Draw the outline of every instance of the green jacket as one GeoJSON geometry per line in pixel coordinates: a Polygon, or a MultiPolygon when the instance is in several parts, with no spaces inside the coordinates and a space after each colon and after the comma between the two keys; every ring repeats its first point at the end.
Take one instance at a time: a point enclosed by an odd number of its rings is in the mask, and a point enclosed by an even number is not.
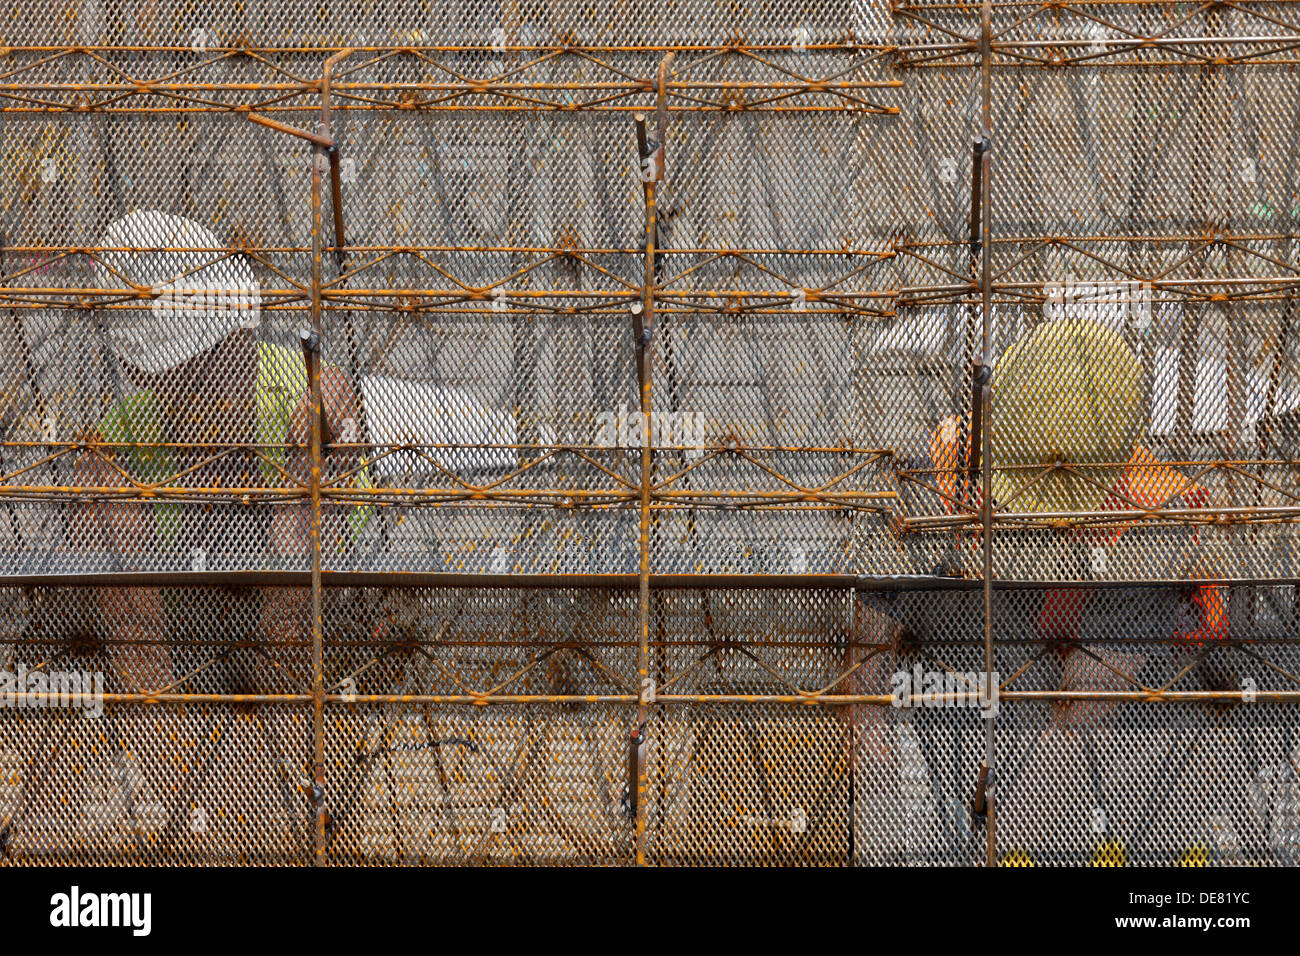
{"type": "MultiPolygon", "coordinates": [[[[281,476],[277,466],[284,467],[287,450],[284,446],[287,440],[292,412],[309,385],[304,359],[299,352],[263,341],[257,341],[258,359],[255,386],[255,442],[268,460],[260,463],[267,484],[280,484],[281,476]]],[[[157,447],[167,439],[157,397],[152,390],[142,390],[113,404],[97,426],[98,436],[105,442],[141,443],[146,446],[123,450],[135,476],[142,481],[157,483],[175,472],[173,448],[157,447]]],[[[178,531],[181,506],[175,502],[161,502],[154,505],[160,540],[164,547],[169,547],[178,531]]],[[[370,519],[373,508],[354,505],[348,515],[354,538],[370,519]]],[[[353,481],[356,487],[370,487],[369,472],[364,466],[353,481]]]]}

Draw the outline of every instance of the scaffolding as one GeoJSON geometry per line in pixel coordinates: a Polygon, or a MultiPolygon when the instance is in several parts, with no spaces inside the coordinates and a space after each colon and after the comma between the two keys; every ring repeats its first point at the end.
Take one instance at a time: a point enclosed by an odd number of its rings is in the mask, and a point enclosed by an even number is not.
{"type": "Polygon", "coordinates": [[[1300,657],[1296,634],[1300,500],[1300,330],[1296,330],[1300,9],[1294,2],[797,2],[248,0],[230,7],[163,0],[8,0],[0,67],[0,677],[0,861],[6,863],[1223,865],[1300,862],[1300,657]],[[1034,341],[1059,359],[1017,399],[1010,384],[1034,341]],[[1083,333],[1103,338],[1131,380],[1081,359],[1083,333]],[[1105,399],[1133,412],[1122,429],[1083,431],[1105,399]]]}

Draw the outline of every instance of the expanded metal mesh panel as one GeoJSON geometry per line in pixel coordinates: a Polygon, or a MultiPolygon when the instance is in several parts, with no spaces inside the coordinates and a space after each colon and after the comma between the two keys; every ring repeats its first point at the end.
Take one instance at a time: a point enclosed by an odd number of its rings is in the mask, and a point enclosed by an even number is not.
{"type": "Polygon", "coordinates": [[[1293,687],[1297,661],[1292,588],[1048,589],[1000,594],[997,613],[1008,639],[998,650],[998,669],[1006,690],[1035,694],[1060,689],[1081,696],[1064,700],[1005,700],[997,722],[1002,771],[998,840],[1003,862],[1018,865],[1257,865],[1295,862],[1295,818],[1284,768],[1294,763],[1299,730],[1293,706],[1269,702],[1270,691],[1293,687]],[[1154,707],[1141,699],[1156,690],[1185,696],[1154,707]],[[1109,700],[1086,697],[1087,693],[1120,695],[1109,700]]]}
{"type": "Polygon", "coordinates": [[[326,612],[330,631],[353,635],[327,665],[327,684],[346,699],[327,711],[327,772],[342,785],[339,805],[331,811],[331,852],[339,862],[388,863],[610,864],[630,862],[633,844],[622,801],[626,775],[625,740],[629,709],[581,698],[624,695],[635,682],[634,599],[624,592],[365,591],[331,593],[326,612]],[[346,694],[426,695],[442,703],[347,705],[346,694]],[[446,701],[539,696],[565,699],[546,707],[504,704],[472,707],[446,701]]]}
{"type": "Polygon", "coordinates": [[[71,712],[31,712],[5,715],[3,856],[9,865],[282,865],[310,859],[310,812],[306,749],[312,731],[309,711],[264,706],[243,711],[227,706],[188,705],[182,709],[109,704],[96,721],[71,712]]]}
{"type": "Polygon", "coordinates": [[[332,693],[430,695],[457,697],[543,695],[578,696],[627,694],[636,672],[635,597],[625,591],[441,590],[408,590],[342,589],[326,594],[324,624],[336,638],[325,664],[325,680],[332,693]]]}
{"type": "Polygon", "coordinates": [[[702,43],[742,34],[755,43],[788,47],[801,26],[810,36],[803,43],[838,41],[888,31],[888,7],[828,0],[787,3],[765,2],[734,7],[688,9],[670,0],[650,0],[618,6],[587,5],[569,0],[518,5],[494,0],[448,5],[422,0],[387,3],[332,4],[303,0],[285,3],[247,2],[236,8],[213,8],[184,3],[87,3],[71,0],[39,10],[19,1],[5,4],[14,19],[13,34],[25,44],[91,42],[97,40],[117,47],[177,45],[188,47],[192,28],[199,27],[224,40],[269,48],[315,47],[372,42],[424,45],[443,39],[448,45],[491,48],[493,29],[504,29],[509,40],[544,40],[585,47],[633,48],[637,52],[668,42],[702,43]]]}
{"type": "MultiPolygon", "coordinates": [[[[984,742],[983,709],[932,697],[977,689],[983,667],[982,596],[975,590],[878,591],[670,591],[654,598],[649,676],[659,703],[648,737],[647,855],[660,863],[970,864],[983,859],[984,823],[970,808],[984,742]]],[[[324,725],[331,857],[339,862],[626,863],[632,858],[626,732],[637,699],[636,594],[625,591],[364,590],[327,591],[324,725]]],[[[1003,862],[1094,864],[1118,853],[1120,863],[1291,862],[1294,851],[1294,766],[1300,735],[1293,706],[1275,702],[1299,672],[1292,588],[1090,588],[997,590],[998,823],[1003,862]],[[1204,633],[1205,604],[1224,612],[1221,633],[1204,633]]],[[[301,599],[291,627],[275,614],[305,590],[138,589],[140,599],[159,599],[158,631],[114,632],[111,603],[59,589],[6,593],[5,672],[97,675],[103,715],[76,699],[4,710],[5,846],[12,862],[305,862],[310,856],[310,668],[301,599]],[[117,703],[115,693],[167,690],[190,697],[163,704],[117,703]],[[251,695],[244,704],[207,699],[221,693],[251,695]]]]}
{"type": "Polygon", "coordinates": [[[1297,743],[1295,718],[1286,706],[1262,704],[1247,712],[1218,716],[1201,707],[1177,705],[1173,712],[1156,716],[1136,705],[1123,705],[1113,716],[1115,727],[1085,735],[1067,733],[1054,726],[1047,704],[1032,704],[1015,713],[1017,727],[1002,730],[1006,775],[999,838],[1003,864],[1121,866],[1297,865],[1297,841],[1292,762],[1297,743]]]}
{"type": "Polygon", "coordinates": [[[187,3],[9,0],[0,64],[0,643],[5,673],[99,680],[90,696],[40,692],[0,711],[0,850],[8,862],[660,864],[1217,864],[1295,862],[1297,477],[1300,383],[1297,320],[1296,15],[1290,3],[995,3],[984,45],[980,6],[934,0],[769,2],[187,3]],[[989,760],[995,841],[977,794],[989,760]]]}
{"type": "Polygon", "coordinates": [[[0,762],[4,763],[0,837],[6,862],[21,864],[281,864],[305,861],[310,851],[310,776],[311,709],[301,704],[312,683],[306,590],[202,590],[168,588],[112,591],[4,590],[0,667],[4,677],[0,762]],[[251,694],[297,697],[300,703],[233,704],[217,696],[251,694]],[[149,704],[118,699],[145,692],[189,695],[178,702],[149,704]]]}
{"type": "Polygon", "coordinates": [[[687,592],[666,596],[658,606],[663,634],[653,673],[658,693],[674,695],[674,703],[664,705],[652,733],[648,855],[654,861],[672,865],[721,864],[840,865],[900,863],[974,863],[980,858],[983,833],[970,825],[969,788],[983,741],[976,711],[895,708],[887,702],[896,685],[892,675],[925,657],[965,668],[979,648],[970,640],[979,630],[977,601],[930,592],[856,600],[849,592],[740,592],[726,593],[687,592]],[[944,620],[954,628],[951,637],[927,634],[896,654],[901,627],[923,633],[936,603],[960,613],[944,620]],[[874,694],[876,702],[808,707],[817,697],[841,698],[874,694]],[[964,621],[974,628],[964,641],[957,631],[964,621]]]}
{"type": "Polygon", "coordinates": [[[331,720],[327,733],[331,775],[340,791],[333,818],[331,856],[338,863],[383,864],[627,865],[634,859],[631,833],[621,800],[625,765],[623,743],[628,714],[604,705],[578,704],[560,708],[509,706],[487,709],[449,706],[419,708],[403,705],[353,708],[331,720]]]}

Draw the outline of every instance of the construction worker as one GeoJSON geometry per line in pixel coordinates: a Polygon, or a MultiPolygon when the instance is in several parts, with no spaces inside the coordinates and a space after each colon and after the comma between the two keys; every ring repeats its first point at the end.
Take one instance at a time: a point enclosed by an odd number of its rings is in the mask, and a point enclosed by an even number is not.
{"type": "MultiPolygon", "coordinates": [[[[70,512],[70,545],[90,571],[187,570],[308,566],[309,512],[305,502],[255,507],[258,490],[305,484],[312,404],[304,354],[257,338],[261,297],[248,262],[224,252],[213,233],[188,219],[156,211],[136,211],[108,225],[95,271],[99,290],[125,289],[150,300],[146,308],[123,296],[101,309],[105,374],[117,399],[93,420],[70,484],[92,490],[70,512]],[[116,489],[135,487],[146,494],[156,485],[216,489],[249,488],[248,504],[126,500],[116,489]]],[[[311,679],[307,588],[169,593],[154,587],[108,587],[93,596],[111,667],[108,690],[135,692],[302,692],[311,679]],[[207,646],[178,667],[185,633],[199,634],[207,646]]],[[[111,735],[121,746],[87,769],[80,833],[89,841],[154,853],[164,835],[172,842],[188,839],[193,819],[216,820],[219,808],[188,788],[186,771],[197,763],[196,734],[183,730],[182,713],[162,706],[131,712],[131,732],[111,735]]],[[[254,748],[271,761],[241,793],[246,800],[260,786],[266,806],[284,806],[283,781],[303,787],[309,724],[300,715],[271,708],[255,712],[253,725],[223,723],[222,740],[252,734],[235,748],[254,748]]],[[[352,381],[342,370],[326,364],[320,374],[326,420],[344,431],[360,418],[352,381]]],[[[22,831],[40,832],[42,817],[19,795],[0,812],[0,847],[23,847],[22,831]]],[[[0,753],[9,785],[26,773],[35,776],[46,754],[0,753]]],[[[353,507],[351,517],[324,521],[323,546],[336,548],[349,539],[342,525],[364,523],[368,509],[353,507]]],[[[365,479],[346,451],[332,452],[325,478],[352,473],[354,483],[365,479]]]]}
{"type": "MultiPolygon", "coordinates": [[[[305,447],[310,440],[311,396],[303,352],[257,339],[261,295],[245,259],[220,252],[220,244],[208,230],[188,219],[152,210],[134,212],[108,225],[95,272],[100,289],[130,288],[150,295],[149,308],[108,306],[102,314],[109,350],[109,376],[118,376],[120,397],[98,420],[90,439],[118,445],[92,449],[78,462],[77,486],[107,488],[156,483],[202,487],[265,487],[306,481],[305,447]],[[241,456],[218,453],[214,445],[258,448],[241,456]]],[[[306,505],[264,508],[235,504],[200,506],[171,502],[147,504],[100,500],[80,505],[72,523],[75,549],[85,555],[107,554],[106,570],[201,570],[225,567],[305,566],[310,531],[306,505]]],[[[133,691],[159,691],[175,684],[164,601],[158,588],[108,588],[98,591],[95,603],[112,642],[108,656],[122,682],[133,691]]],[[[246,601],[239,610],[258,619],[250,629],[265,639],[302,641],[307,595],[302,589],[269,589],[256,611],[246,601]]],[[[321,370],[321,394],[328,423],[355,423],[359,417],[352,381],[341,369],[326,364],[321,370]]],[[[277,668],[302,676],[305,651],[271,653],[283,667],[260,668],[269,676],[277,668]]],[[[233,675],[231,690],[254,690],[247,672],[233,675]]],[[[325,536],[339,541],[338,527],[325,536]]],[[[335,458],[336,471],[348,464],[335,458]]]]}
{"type": "MultiPolygon", "coordinates": [[[[1209,491],[1160,461],[1139,441],[1142,428],[1142,376],[1139,361],[1118,332],[1091,319],[1063,318],[1040,325],[1008,349],[999,360],[993,374],[990,446],[993,457],[992,489],[996,508],[1050,519],[1095,513],[1156,511],[1168,507],[1203,508],[1209,505],[1209,491]]],[[[1041,637],[1062,641],[1065,658],[1062,690],[1131,690],[1146,654],[1114,643],[1084,652],[1076,642],[1099,633],[1084,620],[1090,605],[1117,600],[1100,589],[1063,587],[1045,590],[1034,627],[1041,637]]],[[[1130,636],[1172,640],[1185,649],[1228,637],[1227,594],[1222,587],[1198,586],[1167,599],[1136,589],[1125,589],[1126,619],[1147,622],[1130,630],[1130,636]]],[[[951,415],[936,427],[928,443],[938,485],[953,511],[964,500],[978,505],[978,490],[963,487],[969,456],[962,419],[951,415]]],[[[1061,576],[1085,579],[1096,576],[1129,528],[1128,522],[1068,530],[1062,554],[1077,559],[1061,576]]],[[[1170,548],[1168,535],[1160,544],[1170,577],[1196,576],[1200,569],[1194,553],[1195,533],[1182,536],[1183,546],[1170,548]]],[[[1077,700],[1058,707],[1057,716],[1065,726],[1091,725],[1115,705],[1077,700]]]]}
{"type": "MultiPolygon", "coordinates": [[[[1142,443],[1142,371],[1136,357],[1119,334],[1097,321],[1064,318],[1043,323],[1008,349],[997,363],[992,380],[992,489],[996,506],[1011,512],[1057,516],[1207,506],[1208,490],[1158,460],[1142,443]]],[[[1057,642],[1064,658],[1060,688],[1069,691],[1119,691],[1132,689],[1149,657],[1138,641],[1169,641],[1186,651],[1228,637],[1227,600],[1222,587],[1192,587],[1184,593],[1157,589],[1088,589],[1062,585],[1030,598],[1032,627],[1039,636],[1057,642]]],[[[860,597],[855,603],[849,689],[873,694],[885,691],[887,674],[926,656],[925,647],[931,637],[974,638],[973,616],[959,593],[860,597]]],[[[949,820],[943,805],[955,796],[943,791],[943,741],[928,740],[924,716],[908,720],[920,734],[911,772],[902,752],[904,722],[891,720],[888,709],[854,707],[846,716],[855,729],[857,775],[871,786],[897,790],[896,803],[928,804],[937,825],[949,820]],[[894,764],[898,782],[889,785],[884,768],[894,764]]],[[[950,511],[979,509],[979,481],[970,481],[970,419],[953,414],[939,422],[927,439],[936,488],[950,511]]],[[[1082,566],[1061,568],[1064,580],[1090,578],[1130,529],[1126,523],[1063,531],[1064,541],[1053,541],[1051,559],[1083,558],[1082,566]]],[[[1062,729],[1101,728],[1116,711],[1116,703],[1078,700],[1055,707],[1055,724],[1062,729]]],[[[1195,575],[1194,532],[1160,542],[1173,571],[1162,577],[1195,575]]],[[[1098,844],[1093,863],[1111,865],[1125,857],[1119,842],[1110,837],[1098,844]]],[[[979,537],[962,534],[958,548],[978,549],[979,537]]],[[[1013,846],[1019,865],[1033,864],[1031,855],[1013,846]]],[[[947,836],[948,852],[966,852],[951,840],[959,827],[947,836]]]]}
{"type": "MultiPolygon", "coordinates": [[[[1052,572],[1067,580],[1096,579],[1125,560],[1141,560],[1156,578],[1198,577],[1205,570],[1197,555],[1199,537],[1195,529],[1149,528],[1136,534],[1130,521],[1100,516],[1175,508],[1205,508],[1211,503],[1208,490],[1159,460],[1141,441],[1144,426],[1142,365],[1119,331],[1091,319],[1065,317],[1042,323],[1003,353],[994,370],[990,440],[994,504],[1004,513],[1036,515],[1040,521],[1062,521],[1063,527],[1045,555],[1026,540],[1028,562],[1061,561],[1052,572]],[[1070,517],[1098,515],[1091,527],[1072,527],[1070,517]]],[[[1233,677],[1206,665],[1206,648],[1228,637],[1227,589],[1195,585],[1181,591],[1128,585],[1118,588],[1054,586],[1026,605],[1033,634],[1056,643],[1063,660],[1059,688],[1067,692],[1112,692],[1136,690],[1153,655],[1151,643],[1170,645],[1175,674],[1191,659],[1195,677],[1210,689],[1228,689],[1233,677]]],[[[1052,723],[1015,758],[1022,770],[1004,783],[1002,833],[1015,863],[1034,862],[1029,849],[1055,833],[1067,842],[1094,840],[1090,866],[1125,866],[1128,849],[1104,807],[1104,788],[1086,736],[1111,727],[1120,705],[1114,701],[1074,700],[1055,703],[1052,723]],[[1075,774],[1060,775],[1060,766],[1077,766],[1075,774]]],[[[979,504],[979,495],[960,486],[967,463],[956,418],[947,420],[931,437],[930,450],[951,501],[979,504]]]]}

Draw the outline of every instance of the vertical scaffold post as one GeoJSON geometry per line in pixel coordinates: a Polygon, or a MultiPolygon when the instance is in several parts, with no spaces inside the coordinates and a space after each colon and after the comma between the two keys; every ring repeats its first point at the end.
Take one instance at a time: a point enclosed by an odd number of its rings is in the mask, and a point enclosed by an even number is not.
{"type": "MultiPolygon", "coordinates": [[[[990,432],[991,406],[991,165],[993,143],[992,134],[992,0],[983,0],[980,40],[983,147],[980,154],[981,248],[980,288],[982,309],[982,331],[981,360],[977,371],[981,392],[979,415],[982,423],[979,448],[982,488],[981,508],[983,541],[984,661],[985,701],[993,701],[996,694],[993,643],[992,556],[992,502],[990,432]]],[[[985,755],[981,775],[981,793],[986,813],[986,865],[997,866],[995,791],[996,787],[995,737],[995,710],[985,712],[985,755]]]]}
{"type": "MultiPolygon", "coordinates": [[[[326,861],[328,814],[325,801],[324,759],[324,695],[322,595],[321,485],[326,424],[321,382],[321,351],[323,331],[323,185],[327,169],[336,163],[337,150],[332,140],[329,106],[330,81],[333,68],[352,51],[345,49],[330,56],[325,62],[320,84],[321,102],[319,140],[312,143],[311,226],[311,329],[304,336],[304,350],[313,410],[310,434],[310,504],[309,533],[311,579],[312,683],[313,716],[312,739],[313,863],[322,867],[326,861]]],[[[336,236],[341,235],[341,207],[336,168],[333,176],[336,236]]]]}
{"type": "Polygon", "coordinates": [[[656,119],[653,137],[647,132],[645,116],[636,116],[639,167],[642,181],[645,212],[645,243],[643,287],[641,301],[632,305],[634,339],[640,400],[640,422],[641,432],[638,603],[638,701],[636,723],[629,737],[628,785],[629,810],[635,821],[635,856],[638,867],[646,864],[646,818],[648,721],[654,700],[654,688],[649,674],[650,593],[650,507],[652,472],[652,346],[655,327],[655,261],[657,230],[657,192],[664,175],[667,122],[667,75],[674,54],[670,53],[659,64],[656,89],[656,119]]]}

